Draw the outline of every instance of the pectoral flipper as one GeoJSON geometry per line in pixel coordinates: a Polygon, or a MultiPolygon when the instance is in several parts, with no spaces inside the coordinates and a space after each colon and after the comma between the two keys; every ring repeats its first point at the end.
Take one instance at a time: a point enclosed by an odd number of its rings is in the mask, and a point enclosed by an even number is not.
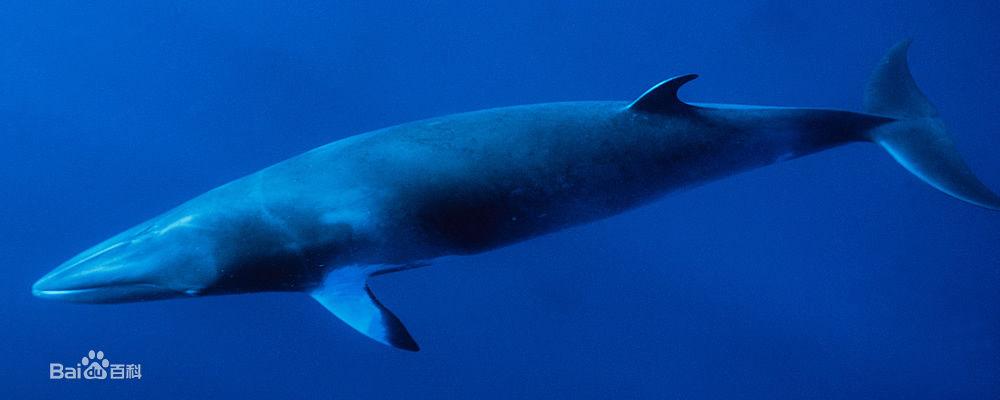
{"type": "Polygon", "coordinates": [[[366,268],[349,266],[333,270],[327,276],[322,285],[311,291],[310,295],[331,312],[347,324],[359,332],[381,343],[409,351],[418,351],[419,347],[400,320],[377,299],[367,283],[369,275],[366,268]]]}

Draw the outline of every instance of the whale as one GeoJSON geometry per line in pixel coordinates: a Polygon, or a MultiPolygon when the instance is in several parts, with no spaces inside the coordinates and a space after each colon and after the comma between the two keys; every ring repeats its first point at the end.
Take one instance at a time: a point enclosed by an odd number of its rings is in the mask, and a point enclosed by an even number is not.
{"type": "Polygon", "coordinates": [[[378,342],[403,350],[417,351],[420,347],[398,317],[381,303],[367,284],[370,277],[429,266],[440,257],[476,254],[615,215],[677,192],[750,170],[852,143],[873,143],[885,149],[906,171],[950,196],[987,209],[1000,210],[1000,198],[974,175],[957,151],[935,107],[918,88],[907,65],[908,39],[891,48],[870,76],[861,111],[686,102],[677,96],[680,89],[697,75],[681,75],[659,83],[632,101],[580,101],[504,107],[444,116],[389,127],[332,142],[216,188],[83,251],[39,279],[31,289],[36,297],[82,303],[114,303],[264,292],[300,292],[308,294],[348,326],[378,342]]]}

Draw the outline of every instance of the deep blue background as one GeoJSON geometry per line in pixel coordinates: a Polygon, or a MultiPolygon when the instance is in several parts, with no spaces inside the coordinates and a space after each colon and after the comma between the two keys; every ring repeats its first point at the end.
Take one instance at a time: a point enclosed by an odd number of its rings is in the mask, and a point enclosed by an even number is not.
{"type": "Polygon", "coordinates": [[[481,255],[443,260],[434,267],[378,278],[372,288],[405,322],[424,350],[416,355],[381,346],[352,331],[303,294],[267,294],[104,306],[75,305],[39,300],[29,294],[33,281],[78,251],[217,185],[341,137],[414,119],[489,107],[548,101],[633,98],[666,76],[693,72],[702,74],[682,95],[696,101],[858,108],[866,76],[886,49],[905,36],[915,37],[910,63],[920,85],[939,107],[966,158],[986,183],[1000,189],[1000,80],[999,2],[904,1],[872,2],[771,1],[624,2],[614,1],[415,2],[243,1],[215,2],[3,2],[0,6],[0,247],[1,386],[4,398],[263,398],[414,398],[625,397],[668,398],[998,398],[1000,389],[1000,215],[953,200],[913,178],[874,145],[854,145],[736,176],[613,218],[481,255]],[[72,363],[92,348],[103,349],[113,361],[141,362],[145,376],[140,382],[49,382],[48,362],[72,363]]]}

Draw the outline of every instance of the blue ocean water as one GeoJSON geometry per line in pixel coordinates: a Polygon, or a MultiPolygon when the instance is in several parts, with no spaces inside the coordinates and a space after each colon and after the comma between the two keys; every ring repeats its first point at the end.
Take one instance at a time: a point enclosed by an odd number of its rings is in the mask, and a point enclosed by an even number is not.
{"type": "Polygon", "coordinates": [[[683,97],[698,101],[859,109],[865,79],[885,50],[902,38],[914,37],[910,66],[921,87],[938,107],[965,157],[985,183],[1000,189],[1000,125],[995,116],[999,100],[1000,2],[712,1],[689,2],[582,2],[560,1],[460,2],[6,2],[0,6],[0,203],[2,353],[6,357],[0,376],[5,398],[678,398],[998,398],[1000,390],[1000,215],[953,200],[912,177],[876,146],[857,144],[758,170],[675,195],[623,215],[476,256],[448,258],[429,268],[379,277],[372,289],[404,321],[424,350],[415,354],[384,347],[352,331],[304,294],[266,294],[113,305],[76,305],[34,299],[29,288],[36,279],[81,250],[220,184],[333,140],[404,121],[489,107],[564,100],[632,99],[663,78],[693,71],[703,77],[685,87],[683,97]],[[103,350],[111,360],[142,364],[142,379],[122,381],[49,381],[48,363],[73,363],[92,349],[103,350]]]}

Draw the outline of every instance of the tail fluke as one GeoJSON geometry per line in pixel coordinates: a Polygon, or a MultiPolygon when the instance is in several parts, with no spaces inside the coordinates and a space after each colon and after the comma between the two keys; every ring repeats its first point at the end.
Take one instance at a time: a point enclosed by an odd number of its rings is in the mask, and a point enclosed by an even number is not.
{"type": "Polygon", "coordinates": [[[906,40],[893,47],[874,71],[868,84],[865,100],[865,112],[892,118],[897,121],[882,125],[868,132],[869,139],[885,148],[901,165],[919,178],[945,193],[970,203],[990,209],[1000,210],[1000,197],[982,183],[960,157],[935,108],[918,88],[911,75],[907,63],[906,56],[910,41],[906,40]]]}

